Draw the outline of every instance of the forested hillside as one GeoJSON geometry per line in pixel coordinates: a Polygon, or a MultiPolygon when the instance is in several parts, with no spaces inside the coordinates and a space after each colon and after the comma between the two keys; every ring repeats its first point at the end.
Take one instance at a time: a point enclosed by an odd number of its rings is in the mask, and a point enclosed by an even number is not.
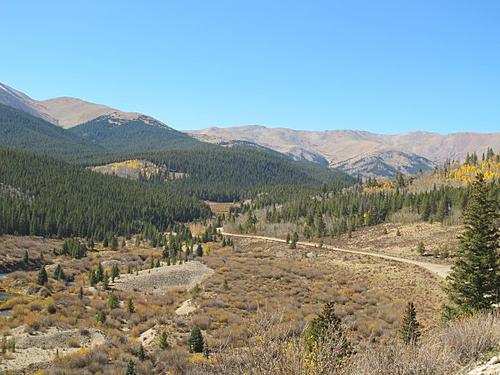
{"type": "Polygon", "coordinates": [[[171,183],[175,188],[203,199],[219,201],[229,201],[238,200],[249,197],[273,187],[285,186],[315,187],[319,189],[324,183],[332,187],[345,186],[353,183],[354,179],[341,172],[329,169],[310,162],[297,162],[256,149],[249,147],[235,147],[227,148],[203,144],[193,148],[167,151],[160,153],[142,155],[143,158],[160,165],[166,165],[173,171],[186,173],[189,177],[171,183]]]}
{"type": "Polygon", "coordinates": [[[498,179],[498,155],[490,149],[480,162],[475,153],[468,158],[464,164],[446,163],[442,170],[436,170],[433,174],[423,175],[415,179],[400,175],[395,180],[382,180],[370,179],[363,185],[358,185],[333,194],[326,189],[320,194],[315,194],[309,191],[291,189],[271,190],[266,194],[259,195],[252,203],[254,209],[265,209],[265,219],[267,223],[296,223],[301,230],[298,234],[308,238],[312,237],[337,236],[355,231],[359,227],[375,225],[393,220],[414,222],[421,221],[460,224],[461,214],[466,205],[470,192],[470,181],[479,173],[484,176],[489,188],[489,198],[500,206],[500,185],[498,179]],[[460,178],[463,184],[454,183],[460,178]]]}
{"type": "Polygon", "coordinates": [[[102,239],[112,234],[126,235],[140,231],[145,224],[152,224],[162,230],[177,221],[187,221],[211,215],[207,206],[183,193],[177,192],[167,186],[147,185],[117,177],[109,176],[82,169],[69,164],[46,157],[8,149],[0,149],[0,233],[32,234],[37,235],[53,235],[64,237],[74,235],[98,239],[102,239]]]}
{"type": "Polygon", "coordinates": [[[88,141],[93,144],[98,145],[112,152],[118,152],[122,154],[131,153],[165,150],[174,147],[185,147],[200,143],[188,135],[173,129],[162,123],[150,117],[142,115],[138,115],[134,117],[127,117],[118,113],[111,114],[102,116],[67,130],[71,133],[88,141]]]}
{"type": "Polygon", "coordinates": [[[9,147],[28,150],[38,153],[57,157],[70,159],[87,158],[105,151],[99,146],[92,145],[80,138],[46,121],[22,111],[0,104],[0,147],[9,147]]]}

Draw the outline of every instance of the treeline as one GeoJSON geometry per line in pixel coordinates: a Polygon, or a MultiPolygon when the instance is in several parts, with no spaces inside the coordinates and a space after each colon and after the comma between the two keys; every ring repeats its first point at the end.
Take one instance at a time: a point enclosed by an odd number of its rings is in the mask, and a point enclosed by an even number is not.
{"type": "Polygon", "coordinates": [[[9,149],[0,149],[0,233],[9,233],[23,235],[52,235],[60,237],[79,236],[99,240],[110,238],[110,234],[127,235],[141,231],[146,224],[151,224],[160,230],[164,230],[178,221],[189,221],[195,219],[208,217],[212,214],[206,205],[177,190],[165,186],[149,185],[116,177],[105,175],[82,169],[58,160],[9,149]]]}
{"type": "MultiPolygon", "coordinates": [[[[360,186],[333,194],[323,193],[313,197],[309,194],[297,194],[291,197],[282,204],[284,197],[279,197],[276,203],[270,202],[271,196],[258,197],[253,204],[253,208],[266,208],[266,222],[271,223],[290,222],[303,224],[303,235],[307,237],[338,236],[344,233],[353,232],[357,227],[374,225],[388,221],[392,215],[404,209],[409,213],[416,215],[423,221],[436,221],[443,222],[454,209],[462,210],[466,206],[471,188],[444,186],[425,192],[412,192],[397,189],[392,191],[366,192],[360,186]]],[[[492,183],[489,190],[490,198],[495,201],[500,202],[500,188],[498,183],[492,183]]]]}

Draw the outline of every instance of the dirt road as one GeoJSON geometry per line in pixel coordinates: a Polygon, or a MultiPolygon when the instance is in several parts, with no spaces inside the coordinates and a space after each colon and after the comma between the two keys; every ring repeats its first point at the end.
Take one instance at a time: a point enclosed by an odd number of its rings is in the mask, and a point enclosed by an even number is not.
{"type": "MultiPolygon", "coordinates": [[[[342,252],[362,255],[380,258],[418,266],[425,269],[438,276],[444,278],[448,275],[451,269],[451,266],[447,265],[425,262],[376,253],[344,249],[335,247],[330,245],[323,244],[321,248],[342,252]]],[[[224,236],[255,239],[277,242],[286,243],[284,239],[263,236],[242,234],[235,234],[226,232],[221,228],[216,229],[224,236]]],[[[320,244],[316,243],[299,241],[297,244],[302,246],[319,248],[320,244]]]]}

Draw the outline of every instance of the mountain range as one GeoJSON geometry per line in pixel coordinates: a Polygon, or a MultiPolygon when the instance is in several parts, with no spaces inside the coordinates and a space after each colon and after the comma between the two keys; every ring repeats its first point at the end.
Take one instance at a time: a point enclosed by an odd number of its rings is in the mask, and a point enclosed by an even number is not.
{"type": "MultiPolygon", "coordinates": [[[[0,122],[12,124],[13,113],[7,107],[16,109],[33,117],[23,119],[31,125],[27,127],[33,136],[37,131],[36,118],[44,121],[37,130],[47,129],[47,122],[61,130],[52,129],[42,137],[47,148],[56,146],[47,139],[62,134],[65,144],[76,142],[77,149],[90,153],[96,150],[105,149],[109,152],[131,152],[160,151],[173,147],[181,147],[201,143],[211,143],[226,147],[243,146],[281,154],[287,158],[310,161],[355,175],[393,178],[398,172],[413,174],[431,169],[449,159],[463,160],[468,152],[483,153],[489,147],[500,150],[500,133],[485,134],[468,132],[443,135],[435,133],[419,131],[392,135],[386,135],[354,130],[309,131],[253,125],[224,128],[215,127],[183,133],[149,116],[133,112],[125,112],[100,104],[91,103],[77,98],[62,97],[38,101],[19,91],[0,83],[0,93],[1,115],[10,118],[0,122]]],[[[14,142],[16,137],[11,128],[0,130],[10,135],[10,142],[14,142]]],[[[1,145],[9,145],[5,138],[1,145]]],[[[15,127],[19,132],[24,130],[15,127]]]]}
{"type": "Polygon", "coordinates": [[[306,131],[281,128],[271,128],[255,125],[224,128],[214,127],[190,132],[195,137],[206,142],[219,143],[241,140],[258,144],[289,155],[295,159],[304,159],[328,164],[332,167],[341,169],[352,174],[361,174],[365,176],[393,177],[398,171],[409,174],[414,174],[420,170],[428,170],[433,168],[435,164],[440,164],[448,159],[457,160],[463,160],[467,153],[475,152],[479,153],[486,152],[487,148],[500,149],[500,133],[485,134],[468,132],[443,135],[435,133],[418,131],[393,135],[376,134],[364,131],[344,130],[320,131],[306,131]]]}

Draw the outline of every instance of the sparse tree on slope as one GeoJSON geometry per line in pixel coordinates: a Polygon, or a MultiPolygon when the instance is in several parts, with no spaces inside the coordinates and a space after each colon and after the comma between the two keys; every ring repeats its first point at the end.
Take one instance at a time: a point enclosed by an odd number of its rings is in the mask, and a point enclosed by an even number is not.
{"type": "Polygon", "coordinates": [[[194,327],[191,332],[191,333],[190,337],[188,341],[189,347],[190,352],[195,353],[202,353],[204,348],[204,339],[201,331],[199,327],[194,327]]]}
{"type": "Polygon", "coordinates": [[[497,211],[496,202],[488,198],[488,186],[482,175],[478,174],[477,178],[473,185],[472,192],[467,206],[464,213],[465,230],[461,236],[457,256],[457,260],[450,274],[447,279],[448,283],[446,290],[451,304],[445,308],[445,317],[450,318],[454,316],[492,308],[493,305],[499,302],[500,285],[499,262],[499,233],[497,225],[497,211]]]}
{"type": "Polygon", "coordinates": [[[416,310],[413,302],[409,302],[406,308],[403,318],[401,326],[400,333],[402,339],[405,343],[409,345],[416,345],[421,334],[420,331],[420,325],[416,317],[416,310]]]}
{"type": "Polygon", "coordinates": [[[40,285],[45,285],[48,281],[48,276],[44,265],[43,264],[41,268],[39,271],[37,279],[37,283],[40,285]]]}

